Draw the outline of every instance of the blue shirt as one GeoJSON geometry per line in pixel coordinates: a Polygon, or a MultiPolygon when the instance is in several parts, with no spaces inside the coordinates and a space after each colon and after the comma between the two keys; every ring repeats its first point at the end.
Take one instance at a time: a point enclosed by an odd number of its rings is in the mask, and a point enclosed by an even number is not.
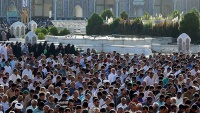
{"type": "Polygon", "coordinates": [[[34,109],[33,113],[44,113],[44,111],[43,110],[39,110],[37,107],[36,109],[34,109]]]}
{"type": "Polygon", "coordinates": [[[15,63],[12,59],[12,61],[10,61],[10,65],[13,70],[15,67],[15,63]]]}
{"type": "Polygon", "coordinates": [[[140,78],[138,75],[136,78],[136,81],[140,81],[142,83],[144,79],[144,77],[140,78]]]}

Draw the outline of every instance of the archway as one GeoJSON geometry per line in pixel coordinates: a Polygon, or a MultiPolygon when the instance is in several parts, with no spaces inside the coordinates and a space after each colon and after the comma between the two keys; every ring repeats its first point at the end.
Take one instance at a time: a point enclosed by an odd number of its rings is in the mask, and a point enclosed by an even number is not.
{"type": "Polygon", "coordinates": [[[83,17],[83,11],[80,5],[76,5],[75,8],[75,16],[78,17],[83,17]]]}

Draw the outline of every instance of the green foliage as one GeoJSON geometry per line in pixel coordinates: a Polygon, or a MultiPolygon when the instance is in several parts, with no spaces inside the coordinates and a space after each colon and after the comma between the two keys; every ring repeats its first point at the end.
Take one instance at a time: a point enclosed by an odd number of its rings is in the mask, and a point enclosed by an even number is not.
{"type": "Polygon", "coordinates": [[[38,32],[38,39],[40,40],[44,40],[45,38],[45,37],[44,33],[40,32],[39,34],[38,32]]]}
{"type": "Polygon", "coordinates": [[[185,33],[189,35],[192,39],[192,41],[198,40],[195,35],[195,33],[196,35],[198,31],[199,32],[200,21],[199,17],[200,17],[198,12],[197,11],[193,9],[192,11],[185,14],[181,22],[180,21],[180,25],[179,29],[181,33],[185,33]]]}
{"type": "Polygon", "coordinates": [[[58,36],[59,32],[58,34],[58,29],[56,27],[52,27],[49,29],[50,35],[58,36]]]}
{"type": "Polygon", "coordinates": [[[101,33],[99,34],[103,35],[107,35],[111,34],[110,27],[108,24],[103,24],[101,29],[101,33]]]}
{"type": "Polygon", "coordinates": [[[176,10],[174,11],[169,15],[169,19],[173,19],[177,17],[178,17],[179,20],[181,18],[181,14],[180,11],[176,10]]]}
{"type": "Polygon", "coordinates": [[[110,24],[110,29],[112,34],[117,34],[121,31],[119,30],[120,24],[120,20],[121,19],[118,18],[114,19],[113,23],[110,24]]]}
{"type": "Polygon", "coordinates": [[[42,27],[43,28],[40,28],[41,33],[44,33],[42,34],[47,35],[48,34],[48,30],[47,29],[42,27]]]}
{"type": "Polygon", "coordinates": [[[41,32],[41,31],[40,27],[39,29],[38,27],[35,32],[36,35],[39,35],[37,34],[41,32]]]}
{"type": "Polygon", "coordinates": [[[142,17],[142,20],[150,20],[151,16],[147,11],[142,17]]]}
{"type": "Polygon", "coordinates": [[[98,35],[101,33],[99,32],[103,24],[103,20],[98,14],[94,13],[88,20],[88,25],[86,27],[86,34],[89,35],[98,35]]]}
{"type": "Polygon", "coordinates": [[[195,32],[199,31],[199,24],[200,26],[199,16],[195,11],[191,11],[191,12],[185,14],[181,22],[180,23],[180,28],[179,28],[181,32],[189,33],[193,31],[195,32]]]}
{"type": "Polygon", "coordinates": [[[135,18],[132,23],[132,29],[135,35],[136,34],[140,34],[143,30],[143,24],[141,19],[139,18],[135,18]]]}
{"type": "Polygon", "coordinates": [[[125,20],[126,20],[130,17],[128,17],[128,13],[125,11],[123,11],[120,15],[121,18],[125,20]]]}
{"type": "Polygon", "coordinates": [[[23,34],[22,39],[24,39],[25,35],[24,36],[23,34]]]}
{"type": "Polygon", "coordinates": [[[152,21],[148,21],[147,23],[143,25],[143,30],[142,34],[149,35],[153,34],[152,33],[152,29],[153,25],[152,21]]]}
{"type": "Polygon", "coordinates": [[[67,29],[65,28],[59,32],[59,34],[60,36],[64,36],[70,34],[70,31],[67,29]]]}
{"type": "Polygon", "coordinates": [[[42,28],[37,28],[35,32],[37,36],[40,32],[43,33],[45,35],[49,34],[48,33],[48,30],[46,28],[40,27],[42,28]]]}
{"type": "Polygon", "coordinates": [[[103,11],[101,15],[101,18],[102,16],[103,20],[106,20],[106,16],[108,18],[113,17],[113,14],[111,10],[109,9],[107,9],[103,11]]]}

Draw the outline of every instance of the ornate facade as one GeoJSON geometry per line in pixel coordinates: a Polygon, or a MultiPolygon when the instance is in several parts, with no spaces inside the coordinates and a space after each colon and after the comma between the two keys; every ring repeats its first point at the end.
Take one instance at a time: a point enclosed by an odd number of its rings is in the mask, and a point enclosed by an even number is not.
{"type": "MultiPolygon", "coordinates": [[[[178,10],[184,13],[189,11],[194,8],[198,10],[200,10],[200,0],[28,0],[26,1],[31,1],[31,5],[32,17],[49,17],[49,15],[53,15],[50,17],[54,17],[55,14],[58,19],[70,19],[76,17],[88,18],[89,17],[95,12],[99,14],[104,10],[108,8],[112,10],[113,14],[117,17],[119,16],[122,11],[126,11],[129,15],[131,17],[138,17],[142,16],[145,12],[149,12],[152,15],[161,14],[164,16],[166,16],[175,10],[178,10]]],[[[0,0],[0,17],[7,17],[7,13],[6,12],[11,9],[13,10],[17,10],[17,12],[21,12],[23,8],[22,7],[23,0],[0,0]]]]}

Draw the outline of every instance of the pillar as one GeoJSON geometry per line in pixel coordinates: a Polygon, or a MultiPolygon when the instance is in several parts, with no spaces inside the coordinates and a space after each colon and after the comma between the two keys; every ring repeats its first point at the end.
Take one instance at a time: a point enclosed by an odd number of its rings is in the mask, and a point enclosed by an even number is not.
{"type": "Polygon", "coordinates": [[[0,16],[3,16],[2,11],[3,13],[2,9],[3,11],[2,5],[3,7],[2,3],[3,4],[2,0],[0,0],[1,2],[1,10],[0,8],[1,12],[1,15],[0,16]]]}
{"type": "Polygon", "coordinates": [[[142,17],[143,15],[143,7],[142,6],[138,6],[136,9],[136,16],[138,17],[142,17]]]}
{"type": "Polygon", "coordinates": [[[54,0],[54,20],[56,20],[57,13],[56,9],[58,8],[56,8],[57,4],[57,0],[54,0]]]}
{"type": "Polygon", "coordinates": [[[30,22],[32,19],[32,0],[29,0],[29,12],[30,22]]]}
{"type": "Polygon", "coordinates": [[[96,13],[96,0],[94,0],[94,5],[93,3],[94,7],[94,13],[96,13]]]}
{"type": "Polygon", "coordinates": [[[188,12],[188,0],[186,0],[186,12],[188,12]]]}
{"type": "Polygon", "coordinates": [[[68,1],[68,5],[67,3],[68,7],[67,5],[68,9],[68,14],[67,14],[69,19],[70,15],[69,14],[70,7],[69,9],[69,0],[68,1]]]}
{"type": "Polygon", "coordinates": [[[130,6],[131,8],[131,4],[130,0],[129,1],[129,13],[128,13],[130,18],[131,14],[130,12],[131,10],[130,6]]]}
{"type": "Polygon", "coordinates": [[[115,0],[116,6],[116,18],[118,18],[119,14],[118,15],[119,9],[119,0],[115,0]]]}

